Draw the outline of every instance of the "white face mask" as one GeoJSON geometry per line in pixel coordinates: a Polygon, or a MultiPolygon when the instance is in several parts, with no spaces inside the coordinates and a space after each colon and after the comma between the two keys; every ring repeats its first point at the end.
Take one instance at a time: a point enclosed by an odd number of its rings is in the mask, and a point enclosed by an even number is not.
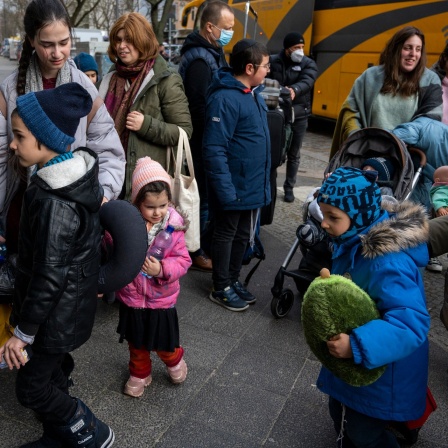
{"type": "Polygon", "coordinates": [[[302,60],[304,55],[304,51],[301,49],[300,49],[293,51],[291,54],[291,59],[293,62],[300,63],[302,60]]]}

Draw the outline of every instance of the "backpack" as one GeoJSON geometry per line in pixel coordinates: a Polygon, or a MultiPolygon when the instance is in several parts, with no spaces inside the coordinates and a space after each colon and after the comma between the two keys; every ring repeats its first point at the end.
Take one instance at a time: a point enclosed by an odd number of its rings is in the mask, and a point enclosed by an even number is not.
{"type": "Polygon", "coordinates": [[[251,278],[257,269],[261,262],[266,257],[264,247],[260,238],[260,209],[257,209],[255,219],[251,227],[250,238],[245,251],[242,263],[244,265],[250,264],[251,260],[255,258],[258,259],[257,263],[254,265],[246,277],[244,283],[246,287],[249,283],[251,278]]]}

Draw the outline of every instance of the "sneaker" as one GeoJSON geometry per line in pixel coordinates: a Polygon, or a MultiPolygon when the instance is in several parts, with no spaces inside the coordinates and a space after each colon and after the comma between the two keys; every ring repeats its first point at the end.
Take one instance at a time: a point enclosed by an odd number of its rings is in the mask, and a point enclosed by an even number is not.
{"type": "Polygon", "coordinates": [[[190,268],[190,269],[195,270],[212,273],[212,260],[204,253],[202,253],[202,254],[192,258],[192,264],[190,268]]]}
{"type": "Polygon", "coordinates": [[[135,377],[131,375],[125,385],[124,390],[124,394],[134,397],[139,397],[143,395],[144,388],[150,385],[152,381],[152,376],[150,375],[143,379],[135,377]]]}
{"type": "Polygon", "coordinates": [[[216,291],[212,291],[209,296],[210,300],[232,311],[244,311],[249,307],[248,303],[240,298],[231,286],[227,286],[224,290],[216,291]]]}
{"type": "Polygon", "coordinates": [[[294,194],[292,190],[285,190],[284,193],[284,201],[288,203],[290,203],[294,202],[295,199],[294,194]]]}
{"type": "Polygon", "coordinates": [[[243,284],[238,281],[234,282],[236,283],[233,283],[232,287],[239,297],[247,303],[249,304],[253,304],[256,302],[256,298],[247,290],[243,284]]]}
{"type": "Polygon", "coordinates": [[[431,258],[428,263],[426,267],[427,270],[434,272],[441,272],[443,268],[441,262],[436,258],[431,258]]]}
{"type": "Polygon", "coordinates": [[[179,384],[185,381],[187,374],[188,369],[186,363],[183,358],[181,360],[176,366],[172,367],[167,367],[167,370],[171,380],[173,384],[179,384]]]}

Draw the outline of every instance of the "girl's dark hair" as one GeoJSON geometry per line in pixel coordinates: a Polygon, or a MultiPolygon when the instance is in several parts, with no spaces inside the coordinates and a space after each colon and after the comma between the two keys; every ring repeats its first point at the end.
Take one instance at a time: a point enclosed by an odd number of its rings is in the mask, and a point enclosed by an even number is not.
{"type": "Polygon", "coordinates": [[[23,19],[25,34],[21,56],[19,63],[17,83],[16,89],[18,96],[25,94],[26,73],[31,60],[33,49],[31,45],[30,39],[34,39],[39,31],[49,24],[56,22],[61,22],[65,24],[69,30],[71,37],[72,33],[72,29],[69,16],[67,11],[61,0],[32,0],[28,6],[23,19]]]}
{"type": "Polygon", "coordinates": [[[162,181],[154,181],[142,187],[138,193],[136,197],[134,202],[135,206],[139,207],[144,200],[147,193],[154,193],[158,194],[166,191],[169,201],[173,200],[172,199],[171,190],[170,186],[166,183],[162,181]]]}
{"type": "Polygon", "coordinates": [[[384,66],[385,76],[382,88],[381,93],[394,95],[409,96],[416,94],[419,90],[419,83],[425,69],[427,60],[424,34],[418,28],[411,26],[407,26],[400,30],[389,40],[380,56],[379,64],[384,66]],[[411,72],[403,72],[400,67],[401,52],[406,40],[415,35],[418,36],[422,42],[421,57],[415,69],[411,72]]]}
{"type": "Polygon", "coordinates": [[[248,44],[249,39],[241,46],[242,41],[240,41],[234,46],[232,54],[231,53],[229,63],[233,70],[233,74],[237,76],[245,73],[247,64],[252,64],[257,72],[264,56],[269,56],[269,52],[267,48],[264,44],[254,41],[248,44]]]}

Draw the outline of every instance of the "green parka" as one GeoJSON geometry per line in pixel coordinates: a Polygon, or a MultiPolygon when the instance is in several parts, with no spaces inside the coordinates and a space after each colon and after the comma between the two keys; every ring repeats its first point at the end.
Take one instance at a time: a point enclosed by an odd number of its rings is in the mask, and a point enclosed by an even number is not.
{"type": "MultiPolygon", "coordinates": [[[[166,169],[166,162],[167,146],[173,146],[176,153],[179,136],[178,126],[183,128],[190,139],[193,130],[187,101],[182,80],[179,74],[169,68],[163,57],[158,56],[152,69],[145,78],[129,112],[138,111],[145,115],[141,130],[136,132],[130,131],[128,146],[125,150],[127,164],[125,178],[126,198],[130,198],[132,174],[138,159],[147,156],[157,161],[166,169]]],[[[113,66],[111,70],[103,79],[99,87],[99,94],[104,100],[108,91],[111,78],[115,71],[113,66]]]]}

